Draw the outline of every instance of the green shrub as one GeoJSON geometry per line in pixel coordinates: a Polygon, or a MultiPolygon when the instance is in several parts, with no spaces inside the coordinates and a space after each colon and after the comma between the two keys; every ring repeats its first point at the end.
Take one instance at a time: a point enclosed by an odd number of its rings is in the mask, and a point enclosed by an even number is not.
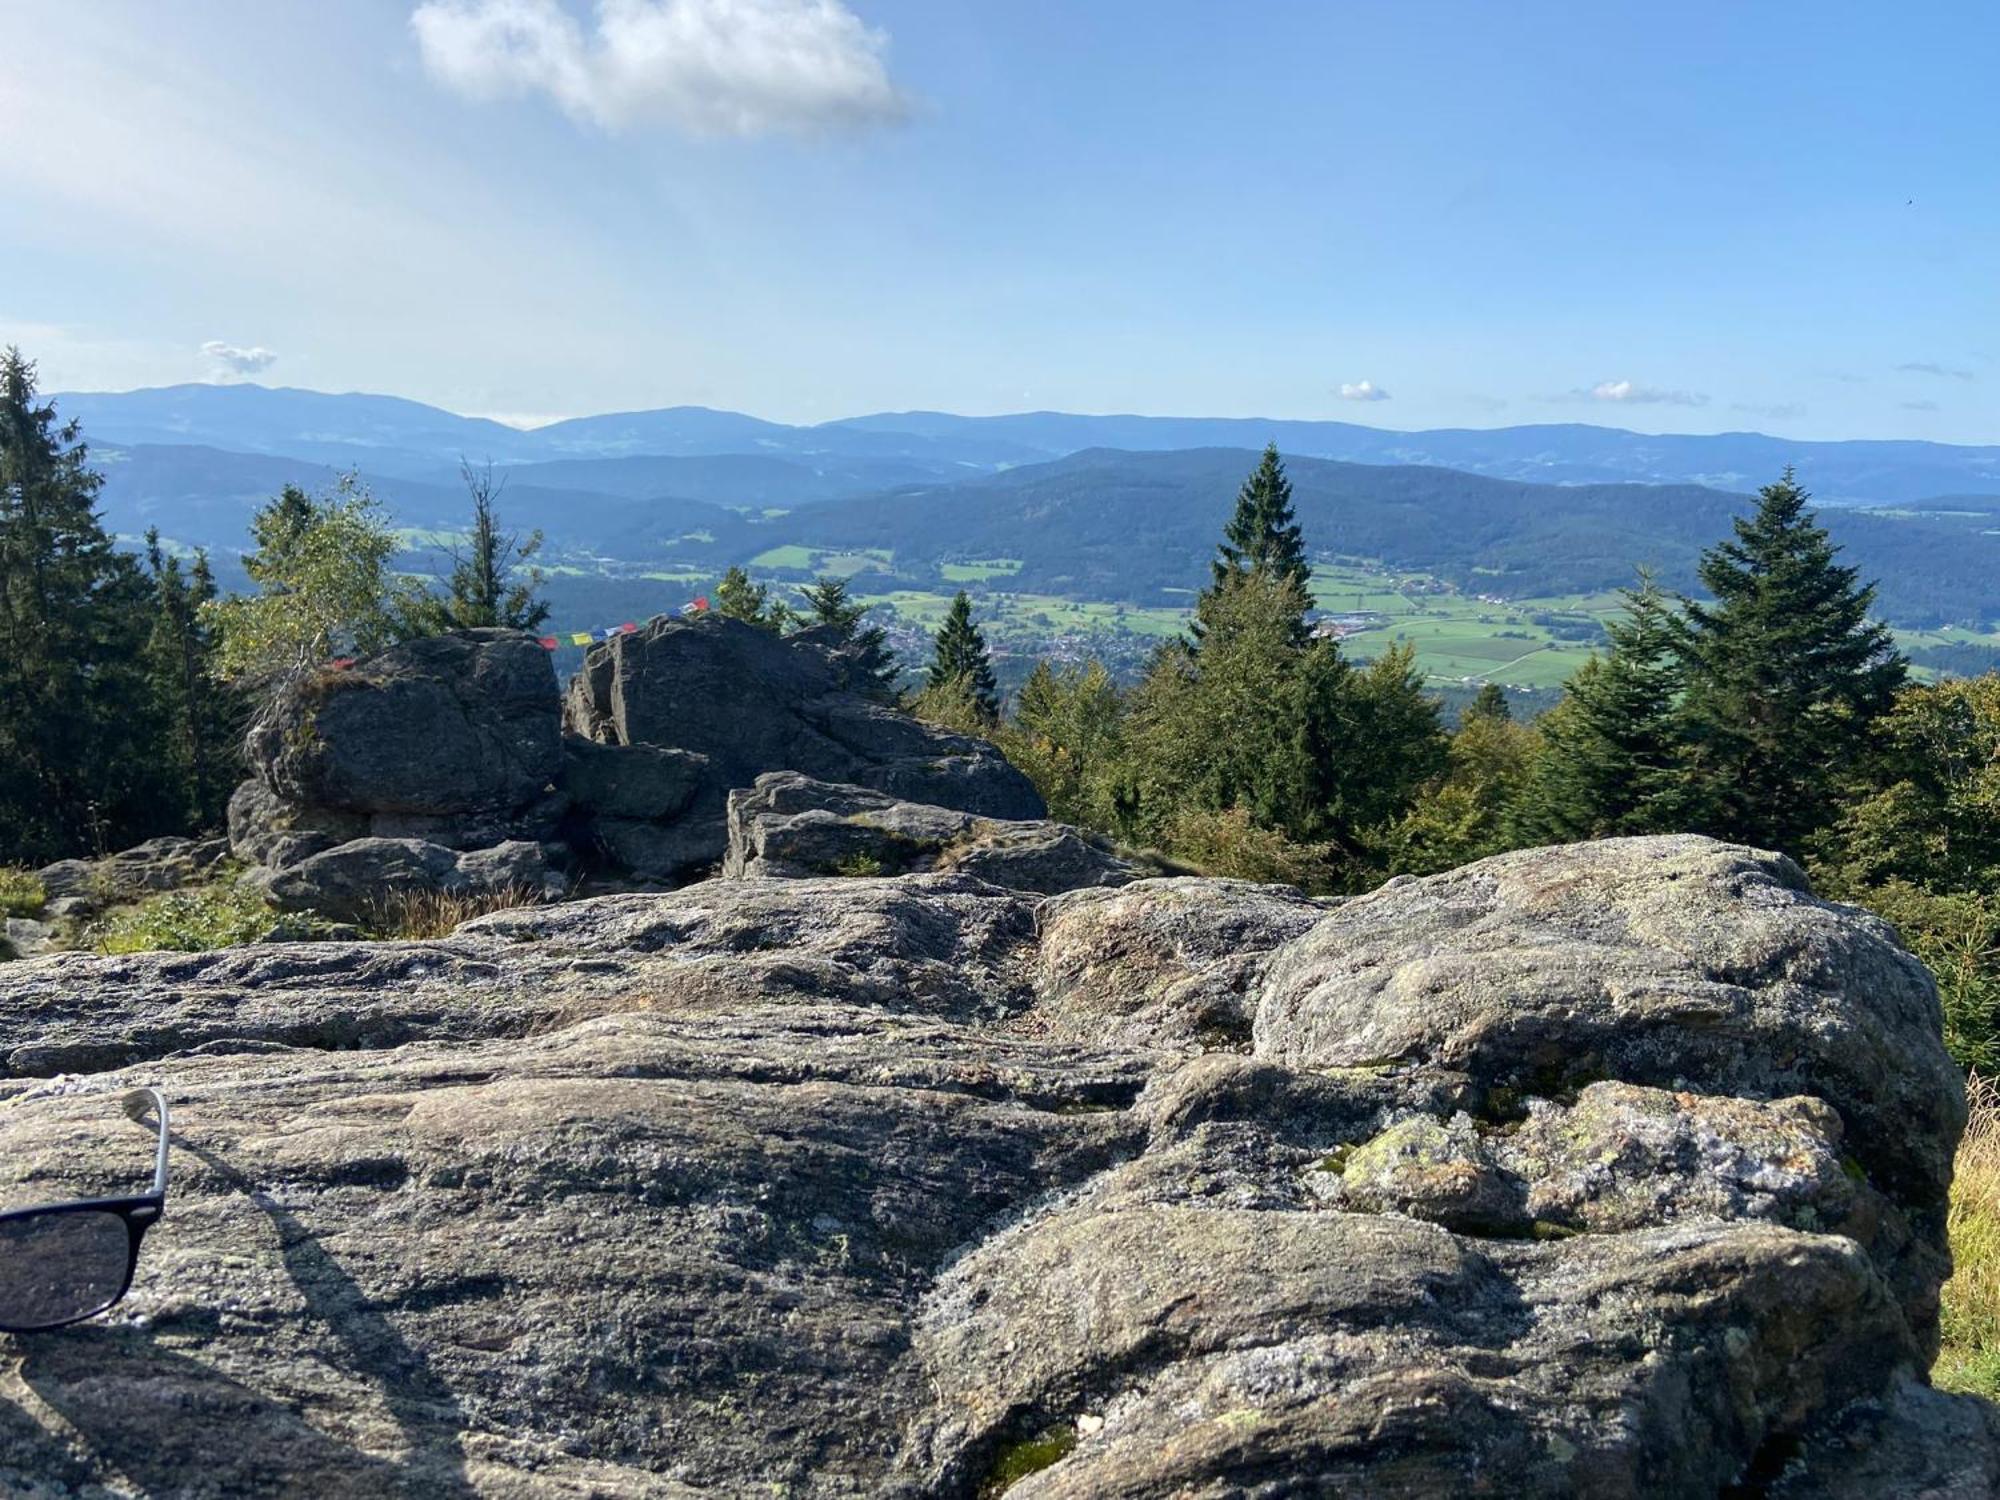
{"type": "Polygon", "coordinates": [[[1289,884],[1315,894],[1341,890],[1349,867],[1333,844],[1297,842],[1279,830],[1256,826],[1247,810],[1240,807],[1225,812],[1183,811],[1172,821],[1167,841],[1168,853],[1207,874],[1265,883],[1289,884]]]}
{"type": "Polygon", "coordinates": [[[46,894],[40,882],[32,872],[18,867],[0,867],[0,917],[33,917],[40,913],[46,902],[46,894]]]}
{"type": "Polygon", "coordinates": [[[1991,1076],[2000,1075],[2000,897],[1958,893],[1936,893],[1902,880],[1855,892],[1854,898],[1894,924],[1906,944],[1930,968],[1936,979],[1944,1014],[1944,1035],[1947,1046],[1959,1064],[1991,1076]]]}
{"type": "Polygon", "coordinates": [[[130,909],[112,914],[96,931],[94,945],[99,952],[113,954],[160,950],[196,952],[266,941],[296,939],[311,936],[322,924],[279,913],[252,889],[234,880],[159,894],[130,909]]]}

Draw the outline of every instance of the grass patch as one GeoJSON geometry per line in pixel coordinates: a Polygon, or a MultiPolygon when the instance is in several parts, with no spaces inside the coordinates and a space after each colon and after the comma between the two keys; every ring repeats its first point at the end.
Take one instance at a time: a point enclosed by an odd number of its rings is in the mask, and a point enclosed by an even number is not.
{"type": "Polygon", "coordinates": [[[767,549],[750,560],[749,567],[807,570],[812,566],[814,554],[810,548],[794,544],[787,544],[767,549]]]}
{"type": "Polygon", "coordinates": [[[279,913],[251,888],[233,879],[153,896],[134,907],[114,913],[91,932],[91,944],[99,953],[118,954],[152,951],[200,952],[268,941],[298,940],[318,935],[325,925],[314,919],[279,913]]]}
{"type": "Polygon", "coordinates": [[[0,917],[35,917],[46,905],[46,892],[33,872],[19,867],[0,867],[0,917]]]}
{"type": "Polygon", "coordinates": [[[428,940],[448,936],[465,922],[490,913],[542,904],[544,896],[531,888],[510,886],[495,890],[454,894],[431,891],[398,892],[375,903],[367,925],[371,934],[387,939],[428,940]]]}
{"type": "Polygon", "coordinates": [[[2000,1088],[1993,1079],[1974,1077],[1969,1083],[1970,1121],[1957,1155],[1947,1224],[1955,1271],[1942,1291],[1942,1349],[1932,1375],[1938,1387],[2000,1400],[2000,1088]]]}
{"type": "Polygon", "coordinates": [[[941,576],[947,581],[958,582],[986,581],[996,577],[1008,577],[1019,573],[1023,566],[1023,559],[995,558],[960,562],[948,562],[940,565],[941,576]]]}

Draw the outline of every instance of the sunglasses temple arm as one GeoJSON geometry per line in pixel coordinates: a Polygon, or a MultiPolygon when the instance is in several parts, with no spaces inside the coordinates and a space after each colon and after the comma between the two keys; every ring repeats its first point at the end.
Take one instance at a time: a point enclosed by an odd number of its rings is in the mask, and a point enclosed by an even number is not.
{"type": "Polygon", "coordinates": [[[151,1195],[164,1200],[168,1183],[169,1155],[169,1126],[168,1111],[164,1099],[157,1089],[146,1088],[128,1092],[123,1101],[124,1110],[132,1119],[143,1123],[145,1116],[150,1110],[158,1120],[158,1134],[154,1183],[151,1195]]]}

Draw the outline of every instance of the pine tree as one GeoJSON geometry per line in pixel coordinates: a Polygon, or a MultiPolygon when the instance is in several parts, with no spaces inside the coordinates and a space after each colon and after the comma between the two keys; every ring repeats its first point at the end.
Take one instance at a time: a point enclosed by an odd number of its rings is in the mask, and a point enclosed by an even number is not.
{"type": "Polygon", "coordinates": [[[153,594],[152,623],[144,654],[146,676],[163,737],[157,764],[166,772],[167,792],[179,810],[178,826],[191,830],[217,826],[240,771],[240,704],[235,694],[215,677],[216,642],[205,608],[218,594],[205,552],[197,554],[191,568],[184,572],[178,559],[165,553],[156,528],[147,533],[146,567],[153,594]]]}
{"type": "Polygon", "coordinates": [[[741,566],[730,566],[723,575],[714,592],[714,609],[719,615],[775,631],[781,627],[787,612],[782,604],[772,604],[768,586],[754,583],[741,566]]]}
{"type": "Polygon", "coordinates": [[[532,563],[544,541],[539,530],[525,537],[501,531],[495,507],[505,481],[496,483],[491,462],[477,470],[463,461],[460,473],[474,508],[465,546],[450,548],[451,568],[443,598],[426,593],[411,602],[407,610],[409,633],[432,634],[453,630],[496,627],[524,631],[540,630],[550,614],[549,604],[535,597],[545,577],[532,563]]]}
{"type": "Polygon", "coordinates": [[[1198,601],[1192,633],[1197,642],[1203,640],[1212,623],[1210,617],[1229,583],[1253,574],[1271,577],[1286,586],[1293,638],[1303,642],[1308,631],[1304,620],[1312,605],[1309,587],[1311,573],[1293,508],[1291,487],[1275,444],[1267,446],[1256,469],[1243,482],[1212,568],[1212,583],[1198,601]]]}
{"type": "Polygon", "coordinates": [[[927,692],[942,693],[954,689],[964,694],[981,716],[989,721],[998,717],[999,705],[997,686],[984,636],[972,620],[970,597],[961,589],[953,600],[944,622],[936,634],[933,660],[928,672],[927,692]]]}
{"type": "Polygon", "coordinates": [[[1781,481],[1763,488],[1756,513],[1735,523],[1735,538],[1705,552],[1698,575],[1713,603],[1684,600],[1677,641],[1689,675],[1682,717],[1689,819],[1695,830],[1799,855],[1834,820],[1844,777],[1864,750],[1873,721],[1890,708],[1907,668],[1886,627],[1870,619],[1875,587],[1858,585],[1856,569],[1837,563],[1837,551],[1806,506],[1808,497],[1787,470],[1781,481]]]}
{"type": "Polygon", "coordinates": [[[1461,722],[1482,718],[1506,722],[1512,719],[1511,708],[1505,692],[1497,683],[1484,683],[1461,713],[1461,722]]]}
{"type": "Polygon", "coordinates": [[[884,629],[863,623],[869,607],[852,600],[847,580],[823,575],[812,584],[798,589],[806,609],[801,617],[780,604],[773,606],[789,620],[796,620],[802,630],[811,630],[834,651],[843,686],[883,702],[895,700],[901,669],[887,643],[884,629]]]}
{"type": "Polygon", "coordinates": [[[1539,721],[1542,740],[1513,818],[1513,839],[1524,844],[1563,842],[1618,835],[1671,831],[1687,816],[1678,712],[1684,679],[1677,622],[1668,601],[1652,579],[1642,573],[1640,587],[1625,592],[1626,618],[1606,624],[1612,647],[1604,657],[1591,657],[1567,684],[1564,699],[1539,721]]]}
{"type": "Polygon", "coordinates": [[[38,398],[35,366],[11,347],[0,355],[0,830],[0,862],[39,863],[164,831],[149,743],[155,732],[139,660],[147,626],[148,590],[133,558],[115,551],[94,510],[101,479],[92,469],[76,423],[61,424],[53,406],[38,398]]]}

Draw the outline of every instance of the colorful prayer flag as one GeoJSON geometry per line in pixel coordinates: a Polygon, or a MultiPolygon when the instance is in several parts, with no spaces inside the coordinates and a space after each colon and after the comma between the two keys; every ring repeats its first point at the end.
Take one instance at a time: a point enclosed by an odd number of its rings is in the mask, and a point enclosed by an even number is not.
{"type": "Polygon", "coordinates": [[[569,638],[572,645],[585,646],[590,644],[592,639],[590,633],[586,631],[574,633],[569,638]]]}

